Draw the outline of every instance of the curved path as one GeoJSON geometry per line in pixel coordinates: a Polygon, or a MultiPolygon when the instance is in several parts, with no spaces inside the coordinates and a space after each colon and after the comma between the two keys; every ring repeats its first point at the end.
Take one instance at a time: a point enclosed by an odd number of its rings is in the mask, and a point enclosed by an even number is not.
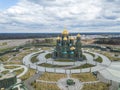
{"type": "Polygon", "coordinates": [[[23,68],[25,70],[21,73],[19,75],[17,75],[17,78],[18,78],[24,75],[24,74],[27,73],[28,69],[26,66],[23,65],[11,64],[10,65],[3,65],[1,64],[0,66],[1,66],[1,70],[0,70],[2,72],[2,71],[5,71],[8,70],[9,72],[13,72],[17,70],[19,70],[23,68]],[[15,66],[16,68],[13,68],[13,69],[7,69],[4,66],[15,66]],[[16,66],[17,66],[17,67],[16,66]]]}
{"type": "Polygon", "coordinates": [[[93,60],[93,56],[87,53],[83,53],[86,57],[87,59],[87,63],[93,64],[96,65],[95,67],[82,69],[76,69],[68,70],[61,68],[51,68],[39,66],[37,64],[45,63],[57,65],[67,65],[78,66],[82,64],[85,64],[86,62],[86,61],[82,61],[81,63],[81,61],[71,62],[59,62],[55,61],[52,59],[47,59],[46,60],[45,55],[51,52],[47,51],[46,52],[41,54],[37,57],[40,60],[36,63],[31,63],[30,59],[36,54],[41,53],[39,52],[43,52],[43,50],[40,50],[42,51],[32,53],[28,55],[23,58],[23,63],[31,68],[36,69],[39,71],[41,71],[45,72],[45,71],[49,72],[64,73],[75,73],[86,72],[90,72],[99,71],[101,75],[102,75],[106,78],[110,80],[111,80],[115,81],[120,82],[120,62],[112,62],[105,56],[101,54],[93,52],[89,52],[95,54],[95,57],[94,58],[97,58],[99,55],[103,60],[103,62],[102,63],[94,62],[93,60]]]}

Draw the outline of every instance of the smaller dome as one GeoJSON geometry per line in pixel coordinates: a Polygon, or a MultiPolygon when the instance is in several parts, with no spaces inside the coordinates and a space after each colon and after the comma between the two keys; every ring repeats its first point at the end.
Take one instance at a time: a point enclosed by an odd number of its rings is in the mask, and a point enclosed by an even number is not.
{"type": "Polygon", "coordinates": [[[57,39],[58,40],[60,40],[62,38],[58,36],[57,39]]]}
{"type": "Polygon", "coordinates": [[[66,41],[67,39],[67,37],[65,37],[62,39],[66,41]]]}
{"type": "Polygon", "coordinates": [[[70,50],[75,50],[75,47],[71,47],[70,50]]]}
{"type": "Polygon", "coordinates": [[[70,33],[66,30],[65,30],[61,33],[64,35],[68,35],[70,33]]]}
{"type": "Polygon", "coordinates": [[[81,35],[79,34],[77,34],[77,37],[81,37],[81,35]]]}
{"type": "Polygon", "coordinates": [[[74,40],[74,38],[72,37],[70,37],[70,40],[74,40]]]}

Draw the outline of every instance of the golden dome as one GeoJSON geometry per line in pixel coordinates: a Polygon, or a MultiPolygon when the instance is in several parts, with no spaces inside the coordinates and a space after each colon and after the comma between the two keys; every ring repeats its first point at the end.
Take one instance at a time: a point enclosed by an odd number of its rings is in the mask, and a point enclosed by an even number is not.
{"type": "Polygon", "coordinates": [[[75,50],[75,47],[71,47],[70,50],[75,50]]]}
{"type": "Polygon", "coordinates": [[[81,37],[81,35],[79,34],[77,34],[77,37],[81,37]]]}
{"type": "Polygon", "coordinates": [[[66,30],[65,30],[61,33],[64,35],[68,35],[70,33],[66,30]]]}
{"type": "Polygon", "coordinates": [[[67,37],[65,37],[62,39],[66,41],[67,39],[67,37]]]}
{"type": "Polygon", "coordinates": [[[74,38],[72,37],[70,37],[70,40],[74,40],[74,38]]]}
{"type": "Polygon", "coordinates": [[[58,40],[62,39],[58,36],[57,39],[58,40]]]}

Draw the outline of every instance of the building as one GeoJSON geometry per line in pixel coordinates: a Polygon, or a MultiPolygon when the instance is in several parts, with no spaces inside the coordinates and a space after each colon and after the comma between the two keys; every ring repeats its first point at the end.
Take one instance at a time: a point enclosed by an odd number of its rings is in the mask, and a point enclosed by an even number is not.
{"type": "Polygon", "coordinates": [[[8,88],[13,85],[17,83],[17,79],[15,74],[11,73],[7,73],[9,74],[2,75],[0,78],[0,90],[2,88],[6,88],[4,89],[8,88]]]}
{"type": "Polygon", "coordinates": [[[66,59],[77,60],[83,60],[81,47],[82,46],[81,41],[81,37],[79,33],[76,37],[76,40],[74,37],[70,36],[69,37],[69,32],[66,30],[64,30],[61,35],[61,36],[62,37],[58,36],[56,42],[57,40],[56,45],[56,47],[55,48],[53,57],[56,58],[66,58],[64,59],[68,58],[66,59]]]}

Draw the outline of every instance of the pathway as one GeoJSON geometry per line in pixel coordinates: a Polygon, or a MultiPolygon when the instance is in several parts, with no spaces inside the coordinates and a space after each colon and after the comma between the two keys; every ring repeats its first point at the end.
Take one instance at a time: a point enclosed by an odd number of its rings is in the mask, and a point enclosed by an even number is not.
{"type": "Polygon", "coordinates": [[[34,89],[31,85],[32,81],[33,82],[40,77],[41,74],[42,76],[43,72],[40,72],[33,75],[33,76],[28,79],[24,81],[24,83],[28,90],[34,90],[34,89]]]}
{"type": "MultiPolygon", "coordinates": [[[[34,64],[30,62],[31,57],[36,54],[40,52],[43,52],[41,51],[33,53],[32,53],[24,57],[23,62],[25,65],[29,65],[31,68],[36,69],[37,66],[38,70],[38,71],[42,71],[45,72],[45,71],[49,72],[64,73],[74,73],[87,72],[91,71],[92,72],[99,71],[100,73],[101,74],[108,79],[111,80],[115,81],[120,82],[120,62],[114,62],[110,63],[112,62],[105,56],[101,54],[93,52],[89,52],[95,54],[96,59],[98,55],[99,56],[103,59],[103,62],[102,63],[98,63],[97,61],[97,63],[93,61],[93,57],[89,54],[88,53],[84,53],[84,55],[85,55],[87,59],[87,63],[96,64],[97,64],[96,66],[91,68],[90,70],[90,68],[80,69],[67,70],[62,68],[51,68],[39,66],[36,65],[42,63],[47,63],[57,65],[73,65],[73,62],[61,62],[53,61],[53,59],[50,59],[46,60],[45,55],[50,52],[46,51],[46,52],[41,54],[38,56],[39,62],[35,63],[34,64]]],[[[76,61],[74,64],[74,66],[77,66],[81,64],[86,63],[86,61],[80,62],[81,61],[76,61]]]]}

